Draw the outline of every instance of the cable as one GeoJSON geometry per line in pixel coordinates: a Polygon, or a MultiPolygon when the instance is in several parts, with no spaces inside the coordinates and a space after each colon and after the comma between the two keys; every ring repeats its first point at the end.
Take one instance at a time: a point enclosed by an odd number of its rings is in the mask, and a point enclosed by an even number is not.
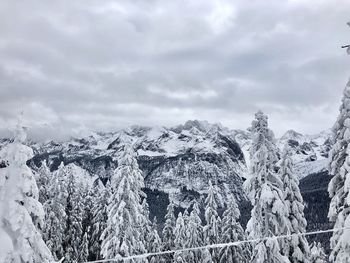
{"type": "Polygon", "coordinates": [[[272,239],[280,239],[297,236],[306,236],[318,234],[327,233],[343,230],[350,229],[350,227],[346,227],[342,228],[335,228],[331,229],[308,232],[296,234],[276,236],[267,237],[261,238],[238,241],[226,243],[222,243],[209,245],[190,248],[186,248],[174,250],[164,251],[151,253],[147,253],[143,254],[124,257],[119,257],[111,259],[105,259],[93,261],[88,261],[84,263],[100,263],[112,261],[123,261],[127,260],[136,259],[146,258],[152,256],[171,254],[178,252],[184,252],[188,251],[215,248],[221,248],[231,246],[235,246],[240,245],[246,243],[253,243],[261,241],[264,241],[272,239]]]}

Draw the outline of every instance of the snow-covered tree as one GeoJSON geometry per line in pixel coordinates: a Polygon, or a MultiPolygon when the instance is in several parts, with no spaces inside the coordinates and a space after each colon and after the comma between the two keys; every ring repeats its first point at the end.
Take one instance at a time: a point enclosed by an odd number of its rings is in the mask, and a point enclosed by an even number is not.
{"type": "MultiPolygon", "coordinates": [[[[220,194],[217,186],[212,185],[211,181],[209,181],[208,197],[205,200],[206,207],[205,208],[205,219],[206,223],[204,227],[204,240],[206,245],[215,244],[219,243],[220,239],[220,230],[221,220],[218,214],[217,210],[219,206],[222,206],[222,198],[220,194]]],[[[218,249],[210,249],[210,252],[213,262],[219,262],[219,253],[218,249]]]]}
{"type": "Polygon", "coordinates": [[[39,168],[37,172],[38,174],[37,184],[39,189],[39,202],[43,204],[48,200],[49,196],[49,190],[50,182],[53,178],[53,176],[47,164],[46,160],[44,160],[39,168]]]}
{"type": "MultiPolygon", "coordinates": [[[[336,122],[333,128],[334,136],[334,144],[330,152],[330,163],[329,172],[333,177],[328,186],[328,190],[331,200],[329,212],[328,216],[331,222],[335,222],[334,228],[350,228],[350,149],[349,145],[350,141],[350,80],[344,89],[342,102],[340,107],[340,111],[336,122]]],[[[350,229],[343,229],[345,230],[334,231],[331,240],[331,247],[332,251],[330,257],[331,262],[350,262],[350,229]]]]}
{"type": "MultiPolygon", "coordinates": [[[[186,243],[186,247],[189,248],[194,247],[198,247],[203,245],[203,232],[202,221],[200,217],[200,211],[198,203],[195,199],[192,206],[192,210],[189,217],[187,228],[187,232],[188,234],[186,243]]],[[[207,251],[199,250],[192,250],[184,252],[184,257],[186,258],[186,262],[189,263],[203,262],[205,252],[209,252],[206,248],[205,250],[207,251]]]]}
{"type": "Polygon", "coordinates": [[[56,260],[60,259],[64,256],[65,252],[63,244],[65,237],[65,232],[67,220],[66,210],[67,192],[67,187],[65,177],[65,172],[63,162],[54,174],[50,184],[48,188],[48,198],[44,204],[45,214],[45,225],[43,233],[43,237],[48,247],[56,260]]]}
{"type": "MultiPolygon", "coordinates": [[[[185,244],[187,240],[187,235],[186,231],[185,222],[182,214],[181,211],[178,215],[174,231],[175,240],[174,241],[175,245],[175,249],[180,249],[184,248],[185,244]]],[[[176,252],[174,255],[174,260],[175,258],[176,262],[186,262],[184,255],[182,252],[176,252]]]]}
{"type": "MultiPolygon", "coordinates": [[[[147,252],[143,242],[141,225],[144,221],[141,201],[141,197],[145,195],[142,191],[144,184],[142,174],[138,166],[134,150],[130,147],[125,147],[123,154],[119,161],[119,164],[111,180],[111,189],[112,193],[109,199],[107,226],[102,235],[102,243],[101,247],[102,255],[106,258],[114,258],[119,256],[123,257],[147,252]]],[[[146,258],[145,260],[138,260],[138,262],[147,262],[146,258]]]]}
{"type": "MultiPolygon", "coordinates": [[[[277,160],[276,151],[276,147],[274,143],[274,136],[272,132],[268,127],[268,118],[260,111],[255,115],[255,119],[252,123],[251,134],[252,132],[252,145],[250,151],[251,164],[250,176],[245,183],[245,188],[249,198],[253,206],[251,213],[251,218],[247,225],[247,231],[250,239],[278,236],[285,232],[288,222],[282,189],[284,188],[282,182],[275,172],[275,164],[277,160]]],[[[251,262],[266,262],[273,263],[288,262],[288,258],[281,254],[281,249],[276,239],[272,239],[262,240],[254,244],[251,260],[251,262]]]]}
{"type": "MultiPolygon", "coordinates": [[[[238,220],[240,216],[240,211],[236,202],[234,196],[231,196],[226,210],[225,210],[221,224],[222,224],[222,228],[221,243],[228,243],[238,241],[246,240],[245,232],[244,231],[238,220]]],[[[250,248],[249,244],[242,244],[237,246],[231,246],[223,247],[220,251],[220,263],[239,263],[250,262],[250,248]]]]}
{"type": "Polygon", "coordinates": [[[77,262],[86,262],[88,261],[89,253],[89,242],[88,237],[89,229],[87,229],[87,230],[84,234],[81,241],[79,250],[80,252],[79,257],[79,261],[77,262]]]}
{"type": "Polygon", "coordinates": [[[66,216],[67,216],[64,242],[65,252],[65,261],[75,263],[82,262],[81,256],[83,255],[80,250],[82,246],[84,232],[82,223],[83,221],[84,206],[83,199],[83,186],[76,181],[76,175],[73,170],[72,171],[73,166],[64,166],[67,171],[67,191],[66,212],[66,216]]]}
{"type": "Polygon", "coordinates": [[[110,191],[109,182],[105,187],[100,181],[94,188],[96,192],[96,196],[93,203],[92,212],[93,213],[91,221],[92,228],[91,233],[90,253],[91,257],[90,260],[95,260],[102,259],[101,250],[101,237],[103,232],[106,228],[107,221],[108,217],[108,210],[107,212],[108,204],[108,200],[110,196],[110,191]]]}
{"type": "MultiPolygon", "coordinates": [[[[300,192],[298,179],[291,169],[294,169],[289,146],[287,145],[283,152],[280,166],[279,175],[283,182],[283,191],[288,219],[288,227],[285,232],[285,234],[300,234],[306,232],[306,220],[304,216],[304,208],[303,199],[300,192]]],[[[288,257],[291,263],[305,263],[310,262],[310,251],[308,242],[304,236],[296,235],[289,238],[283,239],[280,244],[284,255],[288,257]]]]}
{"type": "MultiPolygon", "coordinates": [[[[155,216],[151,226],[151,231],[148,233],[146,241],[146,244],[148,248],[147,251],[150,253],[160,252],[161,248],[162,243],[157,230],[157,221],[155,216]]],[[[158,256],[153,256],[149,258],[149,262],[152,263],[157,263],[161,261],[161,258],[158,256]]]]}
{"type": "Polygon", "coordinates": [[[322,243],[317,242],[313,242],[313,243],[310,249],[311,253],[311,258],[310,262],[313,263],[326,263],[327,261],[327,257],[321,244],[322,243]]]}
{"type": "Polygon", "coordinates": [[[0,263],[6,263],[53,262],[53,258],[38,229],[42,226],[44,217],[44,211],[42,206],[38,200],[39,192],[34,176],[30,168],[26,165],[26,161],[32,157],[33,153],[32,149],[24,145],[26,138],[26,132],[19,122],[16,129],[14,142],[9,144],[1,150],[1,158],[7,162],[7,167],[1,169],[0,184],[0,241],[2,248],[0,251],[0,263]]]}
{"type": "MultiPolygon", "coordinates": [[[[167,213],[165,216],[165,224],[163,230],[162,249],[163,251],[167,251],[171,250],[175,248],[175,244],[174,241],[175,239],[174,232],[176,221],[175,215],[174,212],[174,204],[171,200],[169,204],[167,207],[167,213]]],[[[166,262],[171,262],[172,258],[173,260],[173,255],[171,254],[167,254],[162,257],[166,262]]]]}

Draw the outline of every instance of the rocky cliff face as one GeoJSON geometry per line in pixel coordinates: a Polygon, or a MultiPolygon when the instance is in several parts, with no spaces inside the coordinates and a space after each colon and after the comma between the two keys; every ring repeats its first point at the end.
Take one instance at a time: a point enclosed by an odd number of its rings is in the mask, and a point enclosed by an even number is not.
{"type": "MultiPolygon", "coordinates": [[[[182,125],[170,128],[162,127],[143,127],[137,126],[111,133],[95,133],[85,138],[77,138],[64,142],[29,143],[34,150],[36,156],[28,162],[34,169],[41,165],[42,160],[47,160],[51,170],[55,170],[62,161],[66,164],[73,163],[87,171],[87,175],[91,181],[100,180],[106,182],[118,164],[118,158],[126,144],[133,144],[138,154],[138,162],[143,173],[152,216],[157,215],[160,222],[170,199],[174,200],[180,207],[187,207],[193,198],[202,200],[206,193],[209,180],[220,186],[224,199],[232,194],[238,199],[242,212],[242,220],[244,224],[249,217],[250,207],[242,187],[244,179],[248,176],[249,156],[248,152],[251,142],[250,132],[238,130],[230,130],[220,125],[197,121],[189,121],[182,125]]],[[[307,205],[306,211],[308,219],[312,221],[311,228],[322,225],[327,226],[328,222],[324,211],[328,204],[327,193],[324,187],[316,191],[312,191],[314,182],[323,182],[328,183],[327,166],[328,153],[331,146],[331,133],[327,131],[316,135],[303,135],[291,130],[275,141],[281,151],[286,143],[292,147],[296,174],[301,179],[301,189],[307,205]],[[325,197],[318,203],[317,196],[325,197]],[[312,213],[317,213],[316,218],[312,213]]],[[[0,142],[0,148],[10,141],[3,138],[0,142]]],[[[0,166],[6,165],[0,161],[0,166]]]]}
{"type": "Polygon", "coordinates": [[[152,190],[157,190],[167,194],[177,203],[185,208],[193,198],[199,198],[205,194],[210,180],[214,183],[220,185],[223,196],[228,197],[231,193],[240,201],[246,200],[242,187],[243,182],[246,171],[246,158],[235,138],[235,132],[220,126],[198,121],[189,121],[182,125],[170,128],[160,127],[144,127],[136,126],[113,133],[97,133],[85,138],[74,139],[60,143],[52,142],[31,144],[36,156],[29,162],[32,167],[39,166],[43,160],[47,160],[51,170],[55,170],[62,161],[66,164],[73,163],[88,171],[92,178],[97,177],[105,182],[112,174],[118,163],[118,158],[126,144],[133,144],[138,154],[139,165],[144,175],[146,187],[152,190]]]}

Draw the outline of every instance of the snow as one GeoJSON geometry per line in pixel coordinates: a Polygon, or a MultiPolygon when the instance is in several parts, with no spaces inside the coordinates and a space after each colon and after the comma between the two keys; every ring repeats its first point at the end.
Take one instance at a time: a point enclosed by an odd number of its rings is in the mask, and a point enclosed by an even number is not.
{"type": "Polygon", "coordinates": [[[10,238],[4,231],[0,226],[0,262],[6,258],[6,254],[7,256],[13,249],[12,242],[10,238]]]}

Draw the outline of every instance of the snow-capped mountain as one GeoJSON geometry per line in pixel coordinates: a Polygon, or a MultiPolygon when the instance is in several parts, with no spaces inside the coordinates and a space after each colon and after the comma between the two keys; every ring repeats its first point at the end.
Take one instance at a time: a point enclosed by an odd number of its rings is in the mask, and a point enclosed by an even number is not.
{"type": "MultiPolygon", "coordinates": [[[[231,130],[219,124],[209,124],[208,122],[195,120],[173,127],[150,127],[134,126],[111,133],[96,133],[84,138],[76,138],[63,142],[29,143],[34,150],[35,156],[30,162],[33,167],[40,166],[42,160],[46,160],[53,171],[56,169],[62,161],[66,164],[72,163],[84,169],[90,174],[91,178],[98,177],[103,181],[110,177],[118,163],[118,159],[125,144],[133,144],[138,154],[139,165],[144,174],[146,188],[155,189],[169,194],[171,199],[186,207],[192,198],[200,196],[207,191],[209,180],[216,184],[220,185],[225,197],[233,194],[240,200],[245,200],[245,195],[242,188],[243,181],[247,174],[249,163],[249,152],[251,137],[249,131],[231,130]]],[[[290,129],[280,138],[275,141],[281,152],[285,144],[289,144],[292,148],[296,174],[300,178],[326,170],[328,153],[331,146],[331,131],[326,131],[316,135],[303,135],[290,129]]],[[[0,146],[7,144],[9,140],[0,140],[0,146]]]]}
{"type": "Polygon", "coordinates": [[[162,127],[147,127],[135,126],[112,133],[97,133],[85,138],[74,139],[60,143],[52,142],[31,144],[36,154],[31,161],[32,167],[39,166],[42,160],[46,160],[53,171],[62,161],[66,164],[72,162],[88,171],[91,176],[98,176],[103,181],[110,177],[118,163],[118,159],[125,145],[131,143],[137,151],[139,165],[144,174],[146,188],[155,189],[169,194],[171,199],[186,207],[192,199],[206,193],[210,181],[219,185],[225,196],[233,194],[240,200],[245,200],[242,186],[246,170],[245,156],[235,138],[235,132],[216,124],[199,121],[189,121],[182,125],[170,128],[162,127]]]}
{"type": "Polygon", "coordinates": [[[318,134],[314,135],[303,135],[292,130],[288,130],[278,141],[278,145],[281,150],[283,149],[284,145],[288,144],[293,150],[294,171],[299,178],[303,178],[310,174],[322,172],[327,170],[328,160],[328,154],[332,146],[331,142],[332,138],[332,134],[330,130],[324,131],[318,134]]]}

